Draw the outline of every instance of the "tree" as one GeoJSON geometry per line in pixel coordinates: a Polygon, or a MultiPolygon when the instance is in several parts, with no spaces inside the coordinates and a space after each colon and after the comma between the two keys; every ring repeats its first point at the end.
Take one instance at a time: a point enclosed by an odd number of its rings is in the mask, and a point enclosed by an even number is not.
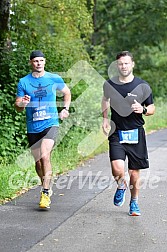
{"type": "Polygon", "coordinates": [[[5,76],[8,76],[9,72],[9,69],[7,61],[8,54],[8,50],[9,52],[11,46],[10,45],[9,25],[9,21],[10,5],[10,0],[1,0],[0,5],[0,67],[1,71],[0,82],[0,87],[2,86],[3,88],[5,81],[5,76]]]}
{"type": "MultiPolygon", "coordinates": [[[[12,159],[26,147],[27,143],[25,133],[25,120],[24,116],[16,113],[13,106],[15,98],[16,88],[18,81],[22,76],[26,75],[29,71],[28,61],[30,52],[36,49],[40,49],[44,52],[47,59],[46,70],[54,72],[65,72],[75,63],[80,60],[90,60],[85,45],[88,45],[91,37],[92,29],[92,25],[91,10],[87,10],[87,1],[85,0],[57,0],[11,0],[10,13],[10,25],[8,25],[7,18],[3,36],[3,38],[10,38],[11,42],[11,46],[6,55],[3,49],[4,60],[6,72],[1,70],[1,77],[0,79],[2,87],[0,91],[1,134],[0,139],[0,161],[4,162],[5,158],[8,161],[12,159]]],[[[9,5],[6,10],[4,4],[4,8],[9,18],[9,5]]],[[[1,16],[2,20],[5,16],[1,16]]]]}
{"type": "Polygon", "coordinates": [[[0,5],[0,32],[1,30],[0,35],[0,50],[4,49],[4,46],[8,47],[9,46],[8,42],[9,36],[8,38],[9,34],[9,20],[10,4],[10,0],[1,0],[0,5]]]}
{"type": "Polygon", "coordinates": [[[94,30],[94,35],[96,39],[96,44],[101,44],[105,45],[105,51],[109,58],[118,51],[126,49],[136,51],[136,54],[141,53],[141,49],[144,46],[159,46],[162,41],[166,41],[167,37],[167,1],[158,1],[148,0],[150,1],[141,0],[136,2],[135,0],[130,1],[118,0],[111,1],[107,0],[103,0],[99,1],[97,0],[96,3],[95,13],[96,19],[94,30]]]}
{"type": "Polygon", "coordinates": [[[101,45],[104,49],[104,53],[107,57],[107,65],[110,65],[111,62],[115,60],[115,54],[122,50],[129,50],[134,54],[135,62],[136,62],[135,73],[147,79],[152,85],[153,91],[155,96],[163,95],[167,95],[167,87],[166,80],[167,76],[166,71],[167,58],[163,56],[166,55],[167,43],[167,0],[158,1],[150,0],[147,1],[143,0],[137,1],[133,0],[129,1],[121,0],[95,0],[96,7],[94,10],[94,18],[95,16],[93,41],[95,45],[101,45]]]}

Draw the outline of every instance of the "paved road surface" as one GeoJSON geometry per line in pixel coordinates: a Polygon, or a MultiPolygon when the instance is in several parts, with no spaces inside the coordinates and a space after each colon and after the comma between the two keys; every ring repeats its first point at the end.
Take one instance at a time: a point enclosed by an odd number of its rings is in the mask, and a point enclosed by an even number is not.
{"type": "Polygon", "coordinates": [[[0,252],[22,252],[26,251],[31,252],[90,252],[158,252],[166,252],[167,248],[167,162],[167,128],[147,136],[147,140],[149,149],[150,169],[141,172],[142,180],[142,187],[140,193],[139,203],[142,214],[140,217],[132,217],[128,216],[130,195],[128,190],[126,197],[126,203],[121,207],[114,207],[113,201],[116,185],[111,177],[108,153],[101,154],[93,159],[88,161],[85,165],[58,178],[53,186],[54,192],[50,211],[43,211],[38,208],[39,196],[40,188],[32,189],[23,195],[12,201],[0,207],[0,252]]]}

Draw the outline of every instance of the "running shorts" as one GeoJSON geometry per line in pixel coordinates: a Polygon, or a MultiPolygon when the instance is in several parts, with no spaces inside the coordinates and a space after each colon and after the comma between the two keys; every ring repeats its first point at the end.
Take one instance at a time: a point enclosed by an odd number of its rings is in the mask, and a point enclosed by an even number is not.
{"type": "Polygon", "coordinates": [[[39,140],[46,139],[51,139],[55,141],[58,135],[58,131],[59,127],[55,126],[53,126],[48,128],[47,128],[41,132],[37,133],[27,133],[28,140],[29,144],[29,148],[30,147],[33,149],[39,148],[41,144],[41,141],[39,140]]]}
{"type": "Polygon", "coordinates": [[[116,131],[108,138],[109,142],[109,151],[110,161],[116,160],[120,159],[125,161],[126,157],[128,158],[128,168],[133,170],[149,168],[148,154],[147,149],[145,133],[145,131],[143,127],[141,127],[140,129],[139,127],[138,143],[136,144],[119,143],[119,139],[118,132],[116,131]]]}

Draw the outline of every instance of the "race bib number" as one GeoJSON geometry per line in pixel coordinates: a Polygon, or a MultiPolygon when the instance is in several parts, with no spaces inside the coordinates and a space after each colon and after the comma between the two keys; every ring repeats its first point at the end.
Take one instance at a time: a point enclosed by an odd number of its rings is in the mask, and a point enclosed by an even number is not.
{"type": "Polygon", "coordinates": [[[44,107],[39,107],[34,109],[33,116],[33,121],[36,121],[43,120],[51,118],[51,117],[47,112],[46,106],[42,106],[44,107]]]}
{"type": "Polygon", "coordinates": [[[121,143],[136,144],[138,143],[138,129],[134,129],[130,130],[122,131],[124,130],[118,130],[119,138],[119,142],[121,143]]]}

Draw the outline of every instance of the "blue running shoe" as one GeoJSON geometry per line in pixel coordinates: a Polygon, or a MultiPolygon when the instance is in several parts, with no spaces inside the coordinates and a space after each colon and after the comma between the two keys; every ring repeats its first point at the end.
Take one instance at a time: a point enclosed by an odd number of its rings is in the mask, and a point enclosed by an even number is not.
{"type": "Polygon", "coordinates": [[[139,207],[137,201],[131,201],[130,204],[130,208],[129,215],[132,216],[140,216],[141,215],[139,207]]]}
{"type": "Polygon", "coordinates": [[[114,196],[114,205],[117,206],[122,206],[123,205],[125,201],[125,197],[126,189],[118,189],[118,187],[114,196]]]}

